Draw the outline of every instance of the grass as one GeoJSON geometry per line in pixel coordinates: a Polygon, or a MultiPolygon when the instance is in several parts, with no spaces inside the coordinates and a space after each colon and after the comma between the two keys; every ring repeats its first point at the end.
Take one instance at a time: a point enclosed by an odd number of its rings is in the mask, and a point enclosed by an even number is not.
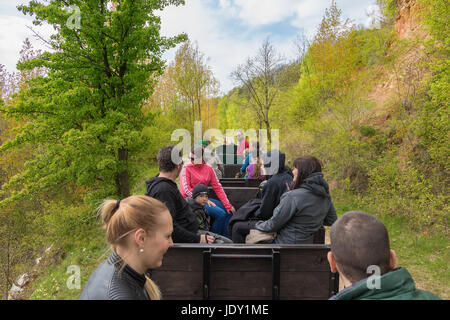
{"type": "Polygon", "coordinates": [[[379,214],[375,206],[366,205],[362,207],[360,199],[350,195],[334,194],[333,200],[339,217],[346,212],[355,210],[364,211],[368,213],[376,215],[385,225],[389,233],[391,249],[395,251],[397,255],[397,266],[405,267],[411,274],[416,284],[417,288],[431,292],[439,296],[444,299],[450,299],[449,263],[450,259],[449,251],[450,245],[450,239],[444,235],[436,233],[421,232],[413,230],[410,226],[406,217],[397,215],[379,214]]]}
{"type": "Polygon", "coordinates": [[[104,238],[104,233],[101,228],[97,228],[97,233],[93,237],[87,238],[85,242],[75,246],[73,250],[63,254],[61,258],[51,259],[54,264],[48,265],[45,269],[40,271],[38,277],[32,284],[30,300],[73,300],[78,298],[83,288],[91,274],[103,260],[109,256],[109,247],[104,238]],[[70,266],[78,266],[80,273],[80,289],[74,288],[68,285],[75,283],[71,279],[75,272],[68,272],[70,266]]]}

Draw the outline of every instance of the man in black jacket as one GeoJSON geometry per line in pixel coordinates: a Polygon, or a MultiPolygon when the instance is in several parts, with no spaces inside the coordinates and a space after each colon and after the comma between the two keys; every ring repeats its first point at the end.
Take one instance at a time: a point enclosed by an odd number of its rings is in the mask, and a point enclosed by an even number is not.
{"type": "Polygon", "coordinates": [[[169,210],[173,220],[173,226],[174,230],[172,236],[174,243],[213,243],[215,240],[214,236],[198,233],[199,229],[199,224],[194,214],[190,209],[188,204],[182,196],[175,182],[181,171],[182,165],[179,149],[172,145],[160,148],[157,157],[160,173],[146,182],[147,191],[146,195],[162,201],[166,205],[169,210]],[[172,154],[176,158],[179,158],[174,161],[172,159],[172,154]],[[178,159],[178,164],[176,163],[178,159]]]}
{"type": "Polygon", "coordinates": [[[239,209],[230,221],[230,223],[232,230],[232,241],[235,243],[245,243],[245,237],[249,234],[250,229],[254,228],[257,221],[263,220],[267,220],[271,218],[274,210],[280,202],[281,197],[287,190],[287,186],[293,181],[293,174],[289,167],[285,166],[285,154],[277,150],[273,150],[266,153],[263,157],[264,166],[266,169],[266,174],[273,176],[262,186],[262,191],[261,206],[256,210],[254,214],[245,221],[238,221],[241,213],[239,209]]]}
{"type": "Polygon", "coordinates": [[[261,206],[255,213],[256,218],[260,220],[267,220],[271,218],[274,210],[280,202],[281,197],[287,190],[287,185],[291,183],[293,179],[293,174],[289,167],[285,166],[285,154],[277,150],[267,152],[263,157],[263,160],[267,175],[274,175],[263,185],[262,192],[261,206]],[[274,163],[274,160],[278,160],[278,166],[274,163]]]}

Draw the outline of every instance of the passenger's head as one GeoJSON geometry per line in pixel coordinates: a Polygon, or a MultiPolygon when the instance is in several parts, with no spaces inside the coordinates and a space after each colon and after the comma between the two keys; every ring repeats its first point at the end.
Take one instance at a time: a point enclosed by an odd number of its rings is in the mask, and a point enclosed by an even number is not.
{"type": "Polygon", "coordinates": [[[244,134],[242,130],[240,129],[239,128],[236,132],[236,137],[238,142],[241,142],[244,138],[244,134]]]}
{"type": "Polygon", "coordinates": [[[199,165],[203,163],[203,159],[205,150],[200,144],[199,146],[195,146],[191,149],[190,158],[192,164],[194,164],[199,165]]]}
{"type": "Polygon", "coordinates": [[[161,202],[153,198],[142,195],[128,197],[120,201],[112,200],[105,200],[99,208],[106,232],[106,238],[116,252],[120,251],[124,254],[120,256],[126,261],[126,257],[135,261],[139,271],[151,269],[158,267],[162,264],[163,257],[166,252],[173,244],[171,236],[173,229],[172,218],[166,206],[161,202]]]}
{"type": "Polygon", "coordinates": [[[159,167],[159,171],[162,172],[169,173],[173,172],[178,171],[178,174],[181,170],[182,164],[181,153],[178,147],[172,145],[164,147],[159,150],[157,155],[157,159],[159,167]]]}
{"type": "Polygon", "coordinates": [[[193,189],[192,193],[192,197],[195,201],[203,206],[207,204],[209,198],[208,197],[208,189],[205,185],[201,184],[197,184],[193,189]]]}
{"type": "Polygon", "coordinates": [[[302,183],[313,173],[320,172],[322,171],[321,165],[318,159],[309,155],[296,158],[293,164],[294,167],[293,172],[294,176],[292,184],[291,189],[295,189],[299,188],[302,183]]]}
{"type": "Polygon", "coordinates": [[[380,271],[380,275],[387,273],[395,267],[395,252],[390,250],[388,233],[383,223],[373,216],[363,212],[355,211],[344,213],[333,225],[330,232],[331,250],[328,254],[328,258],[332,272],[338,272],[343,275],[346,279],[352,283],[368,278],[372,273],[367,271],[369,266],[377,266],[380,271]]]}
{"type": "Polygon", "coordinates": [[[262,155],[262,159],[267,176],[268,175],[274,175],[285,171],[285,154],[281,152],[278,150],[271,150],[262,155]]]}

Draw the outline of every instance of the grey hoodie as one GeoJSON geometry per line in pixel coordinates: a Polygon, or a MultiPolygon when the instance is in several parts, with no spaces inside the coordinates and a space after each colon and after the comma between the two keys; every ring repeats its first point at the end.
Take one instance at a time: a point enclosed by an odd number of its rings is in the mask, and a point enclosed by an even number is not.
{"type": "Polygon", "coordinates": [[[261,231],[272,232],[278,232],[273,243],[282,244],[298,244],[310,240],[312,244],[312,236],[322,225],[331,226],[337,219],[336,211],[332,202],[329,192],[328,184],[324,179],[322,173],[318,172],[310,175],[299,188],[284,193],[281,197],[280,204],[276,207],[272,218],[266,221],[260,221],[256,224],[255,228],[261,231]]]}

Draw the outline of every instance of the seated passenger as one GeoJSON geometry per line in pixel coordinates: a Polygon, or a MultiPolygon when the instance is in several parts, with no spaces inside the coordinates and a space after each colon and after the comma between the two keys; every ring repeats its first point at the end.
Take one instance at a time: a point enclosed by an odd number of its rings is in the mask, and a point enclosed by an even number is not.
{"type": "Polygon", "coordinates": [[[252,153],[250,163],[248,167],[247,168],[247,172],[246,179],[253,179],[264,180],[265,178],[265,171],[263,163],[260,156],[259,155],[259,151],[257,151],[252,153]]]}
{"type": "Polygon", "coordinates": [[[185,164],[182,169],[180,177],[180,191],[183,197],[186,198],[192,196],[193,187],[199,184],[202,184],[206,186],[211,185],[214,191],[220,200],[213,199],[209,199],[205,208],[214,219],[212,227],[213,232],[229,238],[228,224],[231,217],[235,210],[229,201],[212,167],[206,164],[203,159],[204,150],[199,146],[192,148],[191,155],[191,163],[185,164]]]}
{"type": "Polygon", "coordinates": [[[248,179],[257,179],[264,180],[264,172],[265,172],[262,158],[263,154],[259,147],[259,142],[253,142],[248,154],[245,159],[243,164],[240,169],[240,173],[246,173],[245,177],[248,179]],[[255,166],[259,168],[259,175],[257,171],[255,174],[255,166]],[[256,166],[257,162],[260,166],[256,166]]]}
{"type": "MultiPolygon", "coordinates": [[[[261,206],[252,214],[250,219],[246,218],[242,219],[239,210],[237,215],[231,219],[230,224],[232,231],[232,239],[234,243],[244,243],[247,236],[258,220],[267,220],[271,218],[276,207],[280,202],[280,198],[287,190],[287,184],[292,183],[292,174],[290,169],[285,164],[285,154],[276,150],[272,150],[263,155],[265,171],[272,176],[270,179],[262,183],[261,198],[261,206]],[[278,159],[278,164],[276,165],[274,158],[278,159]]],[[[243,211],[243,216],[247,217],[248,215],[243,211]]],[[[255,203],[252,203],[252,208],[255,203]]]]}
{"type": "Polygon", "coordinates": [[[175,181],[179,175],[182,168],[180,150],[175,146],[172,145],[161,148],[158,153],[157,158],[160,172],[157,176],[152,178],[146,182],[147,191],[146,195],[159,200],[167,206],[172,217],[174,230],[173,235],[173,239],[175,243],[213,243],[215,239],[214,236],[199,233],[199,227],[197,219],[180,193],[175,181]],[[176,159],[179,163],[175,163],[172,159],[172,154],[178,155],[180,159],[176,159]]]}
{"type": "Polygon", "coordinates": [[[238,146],[236,154],[239,155],[243,155],[244,151],[244,150],[249,148],[249,144],[247,140],[246,140],[243,132],[240,128],[236,133],[236,137],[238,142],[238,146]]]}
{"type": "Polygon", "coordinates": [[[345,289],[329,299],[334,300],[361,300],[365,299],[388,300],[440,300],[439,297],[429,292],[417,289],[409,272],[403,267],[395,268],[396,260],[396,253],[390,249],[389,238],[387,230],[383,223],[373,216],[363,212],[354,211],[345,213],[333,225],[330,232],[331,249],[328,253],[328,259],[332,273],[339,272],[339,278],[343,281],[345,289]]]}
{"type": "Polygon", "coordinates": [[[109,258],[105,261],[92,273],[79,298],[81,300],[159,300],[161,296],[158,288],[146,274],[148,269],[154,269],[161,266],[164,254],[173,244],[171,236],[173,230],[172,219],[167,207],[158,200],[145,196],[131,196],[121,201],[111,200],[105,201],[99,208],[105,229],[107,241],[111,244],[113,251],[109,258]]]}
{"type": "Polygon", "coordinates": [[[204,155],[205,163],[211,166],[213,169],[218,179],[221,179],[224,175],[224,166],[221,160],[214,150],[214,151],[211,149],[209,141],[202,140],[199,144],[203,147],[204,151],[204,155]]]}
{"type": "MultiPolygon", "coordinates": [[[[186,200],[196,216],[199,223],[199,232],[201,233],[208,234],[211,229],[210,222],[210,216],[205,207],[209,200],[208,195],[208,188],[202,184],[198,184],[193,188],[192,197],[185,198],[186,200]]],[[[218,243],[219,241],[223,243],[232,243],[232,241],[226,237],[214,234],[216,241],[214,242],[218,243]]]]}
{"type": "Polygon", "coordinates": [[[304,156],[294,160],[294,180],[289,191],[283,194],[281,198],[280,203],[274,210],[273,217],[266,221],[258,221],[255,225],[255,229],[266,232],[278,232],[273,243],[284,244],[313,243],[313,235],[322,225],[331,226],[337,218],[336,212],[330,196],[328,184],[324,179],[319,161],[315,157],[309,156],[304,156]]]}

